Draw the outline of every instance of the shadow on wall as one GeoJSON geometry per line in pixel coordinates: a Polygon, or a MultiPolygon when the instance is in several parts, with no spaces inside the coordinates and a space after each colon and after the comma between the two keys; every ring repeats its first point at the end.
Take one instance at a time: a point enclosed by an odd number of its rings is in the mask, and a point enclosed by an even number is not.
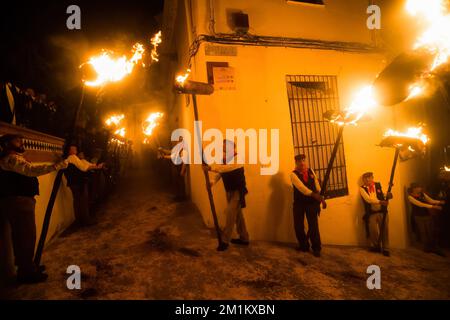
{"type": "Polygon", "coordinates": [[[357,179],[358,189],[357,187],[358,193],[354,196],[356,196],[356,203],[357,203],[356,207],[351,206],[355,209],[352,215],[354,223],[354,231],[356,235],[357,243],[360,246],[368,246],[368,240],[366,230],[366,224],[363,218],[365,211],[362,197],[359,193],[359,189],[363,184],[362,178],[357,179]]]}
{"type": "Polygon", "coordinates": [[[295,239],[293,228],[292,201],[292,186],[286,183],[283,173],[280,172],[270,178],[269,187],[271,191],[268,202],[267,211],[265,216],[267,217],[264,227],[264,234],[270,239],[274,241],[287,241],[295,239]],[[285,230],[286,226],[291,229],[285,230]]]}

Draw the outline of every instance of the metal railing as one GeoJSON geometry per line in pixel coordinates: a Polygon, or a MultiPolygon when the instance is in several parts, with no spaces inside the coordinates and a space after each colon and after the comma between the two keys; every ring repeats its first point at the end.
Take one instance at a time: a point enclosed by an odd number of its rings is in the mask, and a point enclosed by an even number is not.
{"type": "MultiPolygon", "coordinates": [[[[324,75],[286,75],[288,97],[290,110],[293,140],[295,154],[305,154],[309,160],[310,166],[315,172],[320,180],[322,181],[324,177],[329,159],[338,134],[338,127],[331,124],[323,118],[323,114],[329,110],[340,110],[336,76],[324,75]]],[[[343,141],[339,146],[338,152],[332,170],[327,190],[325,194],[326,198],[331,198],[348,195],[348,189],[343,141]]]]}
{"type": "Polygon", "coordinates": [[[64,139],[43,133],[22,127],[10,124],[4,122],[0,122],[0,136],[6,134],[19,134],[23,136],[25,151],[26,149],[25,156],[29,161],[36,162],[54,162],[61,158],[63,154],[63,149],[65,141],[64,139]]]}

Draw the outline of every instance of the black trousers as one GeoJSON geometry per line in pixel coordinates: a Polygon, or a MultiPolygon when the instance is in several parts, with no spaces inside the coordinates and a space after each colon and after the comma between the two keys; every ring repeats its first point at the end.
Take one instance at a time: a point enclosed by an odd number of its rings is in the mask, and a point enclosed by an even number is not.
{"type": "Polygon", "coordinates": [[[300,247],[303,250],[308,250],[310,246],[310,241],[313,251],[321,251],[321,242],[318,222],[318,218],[320,211],[320,203],[307,204],[295,203],[295,201],[293,206],[294,220],[294,224],[296,236],[300,247]],[[309,232],[305,233],[305,215],[308,222],[308,231],[309,232]]]}
{"type": "Polygon", "coordinates": [[[425,216],[415,216],[414,218],[416,226],[419,236],[421,242],[423,243],[424,249],[425,252],[436,250],[439,246],[440,226],[441,224],[440,217],[436,215],[427,215],[425,216]]]}
{"type": "Polygon", "coordinates": [[[91,223],[92,219],[89,212],[89,194],[87,182],[79,185],[71,185],[70,188],[72,192],[73,198],[73,204],[75,217],[77,222],[82,225],[86,225],[91,223]]]}
{"type": "Polygon", "coordinates": [[[186,196],[185,184],[185,180],[183,176],[181,176],[181,173],[182,165],[176,165],[172,164],[171,170],[172,178],[172,182],[175,195],[177,198],[184,199],[186,196]]]}
{"type": "Polygon", "coordinates": [[[18,268],[18,274],[26,275],[35,271],[35,267],[33,261],[36,239],[35,208],[35,201],[34,197],[13,196],[0,199],[1,210],[5,215],[11,226],[11,231],[12,241],[15,259],[15,263],[18,268]]]}

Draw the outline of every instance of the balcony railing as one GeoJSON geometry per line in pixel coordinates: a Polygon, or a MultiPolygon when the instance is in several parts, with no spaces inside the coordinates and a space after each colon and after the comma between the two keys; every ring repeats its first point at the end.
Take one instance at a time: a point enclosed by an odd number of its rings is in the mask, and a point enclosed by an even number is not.
{"type": "Polygon", "coordinates": [[[19,134],[23,136],[25,151],[26,149],[25,156],[29,161],[36,162],[54,162],[61,158],[63,154],[63,149],[65,141],[64,139],[29,129],[9,124],[4,122],[0,122],[0,136],[6,134],[19,134]]]}

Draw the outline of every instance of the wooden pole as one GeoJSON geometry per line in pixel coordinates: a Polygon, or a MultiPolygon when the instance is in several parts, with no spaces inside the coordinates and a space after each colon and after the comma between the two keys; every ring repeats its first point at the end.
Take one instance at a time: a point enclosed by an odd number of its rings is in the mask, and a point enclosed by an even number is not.
{"type": "MultiPolygon", "coordinates": [[[[59,170],[54,181],[50,197],[47,206],[44,218],[42,229],[39,240],[34,259],[34,264],[39,267],[44,247],[54,205],[57,195],[59,189],[62,181],[63,170],[59,170]]],[[[70,145],[71,141],[74,136],[76,127],[81,110],[84,99],[85,87],[83,84],[81,91],[80,99],[74,117],[72,125],[71,130],[65,144],[64,151],[64,155],[67,155],[68,149],[70,145]]]]}
{"type": "Polygon", "coordinates": [[[322,184],[321,189],[321,195],[324,196],[326,192],[326,190],[330,176],[337,153],[339,146],[343,136],[344,126],[343,124],[339,129],[337,138],[333,148],[329,162],[327,168],[322,184]]]}
{"type": "MultiPolygon", "coordinates": [[[[216,211],[213,195],[210,182],[209,173],[206,171],[202,170],[204,173],[209,201],[212,214],[218,241],[219,247],[222,243],[222,238],[216,211]]],[[[198,148],[201,152],[202,160],[203,163],[203,150],[201,140],[201,133],[198,126],[196,126],[197,134],[197,138],[198,148]]],[[[196,98],[196,94],[192,94],[193,103],[194,109],[194,117],[195,121],[199,121],[197,102],[196,98]]]]}
{"type": "MultiPolygon", "coordinates": [[[[394,158],[392,168],[391,166],[391,171],[389,183],[387,193],[388,194],[390,193],[394,184],[393,183],[394,178],[399,156],[400,150],[397,146],[394,158]]],[[[385,244],[382,240],[384,235],[385,229],[386,219],[388,211],[387,210],[387,206],[383,206],[383,215],[380,233],[378,241],[383,249],[384,247],[385,249],[385,244]]]]}

